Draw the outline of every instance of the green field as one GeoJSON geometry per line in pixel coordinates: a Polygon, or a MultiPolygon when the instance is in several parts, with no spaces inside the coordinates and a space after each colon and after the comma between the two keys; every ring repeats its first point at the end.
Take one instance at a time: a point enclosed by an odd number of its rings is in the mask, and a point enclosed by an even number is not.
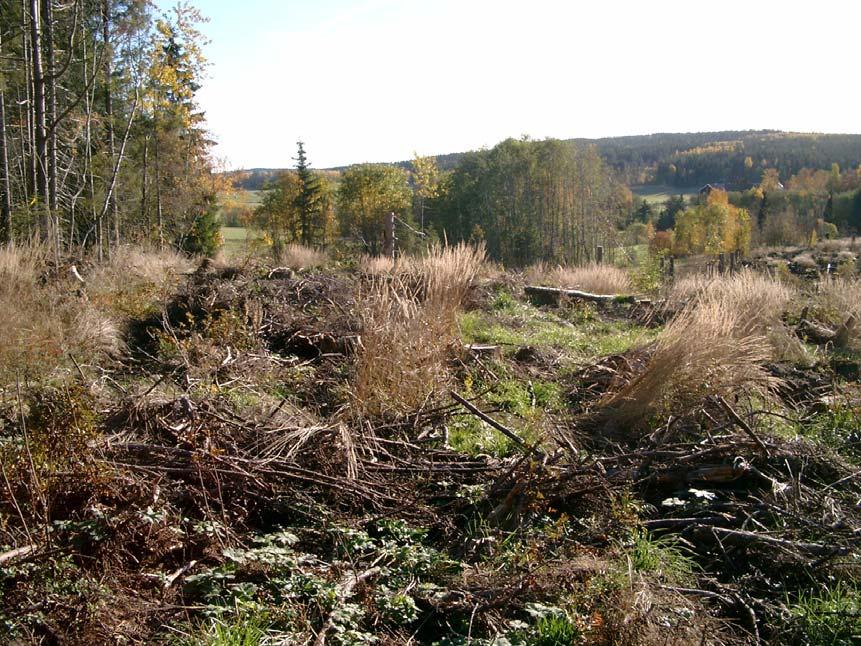
{"type": "Polygon", "coordinates": [[[246,254],[253,248],[251,243],[260,238],[260,233],[252,229],[243,227],[222,227],[221,232],[224,240],[223,251],[227,258],[235,258],[246,254]]]}
{"type": "Polygon", "coordinates": [[[253,191],[239,190],[232,192],[219,194],[218,199],[219,207],[218,216],[225,225],[233,227],[238,226],[243,222],[247,222],[250,215],[262,201],[264,192],[262,191],[253,191]]]}
{"type": "Polygon", "coordinates": [[[682,195],[686,197],[698,194],[699,189],[695,188],[682,188],[663,185],[632,185],[630,188],[633,194],[653,204],[660,204],[666,201],[669,197],[674,196],[682,195]]]}

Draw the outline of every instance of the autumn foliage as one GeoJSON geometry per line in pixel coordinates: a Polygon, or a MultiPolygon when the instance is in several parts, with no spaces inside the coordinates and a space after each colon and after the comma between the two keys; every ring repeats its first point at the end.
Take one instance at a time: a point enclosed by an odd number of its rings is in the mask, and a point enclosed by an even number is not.
{"type": "Polygon", "coordinates": [[[751,219],[747,210],[733,206],[729,203],[726,191],[714,190],[708,196],[705,203],[690,208],[678,214],[674,231],[675,242],[674,247],[676,253],[681,255],[692,254],[715,254],[738,251],[747,252],[750,246],[751,234],[751,219]]]}

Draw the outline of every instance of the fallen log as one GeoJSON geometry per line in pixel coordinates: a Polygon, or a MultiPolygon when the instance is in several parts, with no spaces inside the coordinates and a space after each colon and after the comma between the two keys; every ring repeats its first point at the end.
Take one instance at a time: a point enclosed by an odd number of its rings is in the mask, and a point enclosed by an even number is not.
{"type": "Polygon", "coordinates": [[[36,551],[37,547],[36,545],[30,544],[1,553],[0,554],[0,566],[19,558],[23,558],[28,556],[36,551]]]}
{"type": "Polygon", "coordinates": [[[563,297],[599,303],[637,303],[638,299],[635,295],[603,294],[595,294],[579,290],[558,288],[539,286],[526,286],[524,289],[526,295],[536,304],[550,304],[558,302],[563,297]]]}
{"type": "Polygon", "coordinates": [[[714,541],[723,544],[745,546],[756,545],[779,549],[791,553],[817,557],[843,555],[850,553],[851,549],[846,546],[831,545],[783,539],[768,535],[744,530],[729,529],[708,525],[700,524],[692,527],[692,534],[696,539],[714,541]]]}
{"type": "Polygon", "coordinates": [[[820,323],[803,318],[799,321],[796,332],[799,336],[806,339],[811,342],[822,345],[830,343],[839,349],[845,349],[848,345],[856,330],[857,321],[854,315],[850,315],[845,321],[835,329],[833,329],[820,323]]]}
{"type": "Polygon", "coordinates": [[[471,355],[478,357],[495,357],[500,355],[501,350],[499,345],[479,344],[464,344],[464,350],[471,355]]]}

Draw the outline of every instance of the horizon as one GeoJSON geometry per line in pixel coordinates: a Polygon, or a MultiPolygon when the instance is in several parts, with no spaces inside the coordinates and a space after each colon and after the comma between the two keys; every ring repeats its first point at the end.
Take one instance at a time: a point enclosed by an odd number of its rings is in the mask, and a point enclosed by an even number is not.
{"type": "MultiPolygon", "coordinates": [[[[597,6],[538,0],[527,8],[511,1],[433,2],[385,0],[322,0],[314,4],[251,0],[239,6],[227,0],[209,0],[200,9],[211,20],[201,28],[212,42],[204,49],[211,65],[197,98],[216,144],[214,154],[232,169],[290,167],[297,139],[305,142],[309,160],[314,168],[334,168],[362,162],[381,162],[480,149],[511,137],[594,139],[650,134],[774,129],[788,132],[848,134],[858,130],[853,86],[846,73],[854,55],[855,30],[861,7],[825,0],[813,13],[773,1],[750,3],[732,0],[716,11],[708,5],[671,0],[648,4],[617,0],[597,6]]],[[[159,0],[162,11],[175,3],[159,0]]]]}
{"type": "MultiPolygon", "coordinates": [[[[563,141],[598,141],[629,138],[650,137],[669,135],[695,135],[714,134],[722,132],[749,133],[771,133],[789,135],[818,136],[861,136],[861,132],[790,131],[767,128],[760,129],[720,130],[661,132],[642,133],[627,135],[613,135],[602,137],[557,137],[549,136],[541,139],[555,139],[563,141]]],[[[409,163],[412,158],[369,161],[359,161],[333,166],[321,167],[313,165],[309,168],[320,171],[328,171],[341,169],[365,163],[392,164],[409,163]]],[[[458,155],[488,149],[508,139],[518,139],[518,137],[507,137],[491,145],[472,149],[433,153],[429,153],[424,156],[437,158],[451,155],[458,155]]],[[[228,172],[271,171],[289,170],[295,167],[295,163],[287,166],[253,166],[229,169],[228,172]]],[[[538,138],[529,138],[534,140],[538,138]]]]}

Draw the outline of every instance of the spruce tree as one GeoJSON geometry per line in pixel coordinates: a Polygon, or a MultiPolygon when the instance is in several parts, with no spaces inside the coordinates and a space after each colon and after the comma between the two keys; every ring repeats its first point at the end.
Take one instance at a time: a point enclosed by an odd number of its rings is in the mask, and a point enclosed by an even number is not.
{"type": "Polygon", "coordinates": [[[304,148],[304,144],[301,140],[297,142],[298,151],[295,159],[297,175],[299,180],[299,192],[296,198],[296,205],[300,222],[300,241],[303,245],[310,246],[317,242],[320,226],[318,221],[321,210],[321,202],[322,192],[319,179],[309,168],[304,148]]]}

